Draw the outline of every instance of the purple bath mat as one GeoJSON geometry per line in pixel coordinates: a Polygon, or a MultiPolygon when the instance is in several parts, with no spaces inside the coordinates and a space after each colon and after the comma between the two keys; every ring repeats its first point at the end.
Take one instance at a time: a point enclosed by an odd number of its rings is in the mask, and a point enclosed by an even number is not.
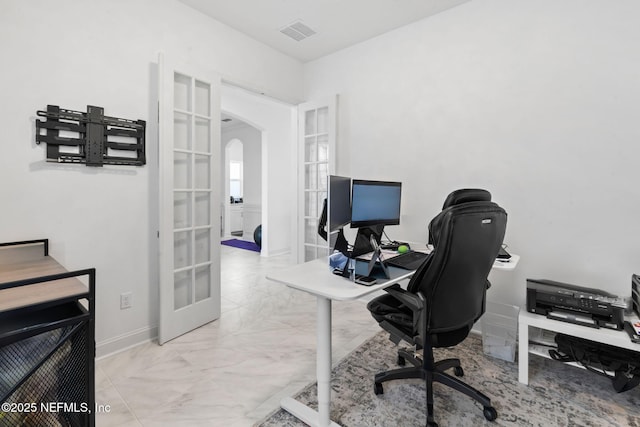
{"type": "Polygon", "coordinates": [[[253,251],[260,252],[260,247],[256,243],[237,239],[230,239],[221,241],[221,244],[224,245],[239,248],[253,251]]]}

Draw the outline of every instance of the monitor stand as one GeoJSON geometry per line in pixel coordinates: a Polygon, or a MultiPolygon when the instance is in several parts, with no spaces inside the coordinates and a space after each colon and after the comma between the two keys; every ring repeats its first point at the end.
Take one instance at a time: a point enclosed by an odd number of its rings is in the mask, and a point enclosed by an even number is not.
{"type": "Polygon", "coordinates": [[[351,255],[348,246],[348,242],[344,234],[343,228],[340,228],[337,233],[332,233],[330,239],[330,247],[334,250],[338,251],[345,255],[345,256],[350,257],[351,255]]]}
{"type": "Polygon", "coordinates": [[[383,225],[375,225],[373,226],[359,227],[355,240],[351,256],[354,258],[373,251],[377,248],[372,243],[372,239],[379,245],[380,245],[384,227],[383,225]]]}

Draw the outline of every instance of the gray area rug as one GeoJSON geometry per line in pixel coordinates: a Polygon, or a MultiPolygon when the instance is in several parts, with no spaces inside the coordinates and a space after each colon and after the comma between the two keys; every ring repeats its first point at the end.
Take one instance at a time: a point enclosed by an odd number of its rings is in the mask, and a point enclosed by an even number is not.
{"type": "MultiPolygon", "coordinates": [[[[487,356],[483,353],[481,337],[470,335],[462,344],[450,349],[435,349],[436,360],[453,357],[460,358],[465,372],[463,379],[490,397],[498,413],[498,419],[493,422],[486,421],[482,413],[482,407],[471,399],[440,384],[434,384],[435,421],[441,426],[595,426],[640,427],[640,387],[619,394],[614,391],[610,380],[600,375],[555,361],[535,356],[530,356],[529,387],[519,383],[517,363],[507,362],[487,356]]],[[[396,348],[385,332],[380,332],[344,359],[333,369],[331,419],[346,427],[384,426],[393,427],[422,426],[426,424],[425,386],[421,380],[398,380],[384,383],[384,395],[376,396],[373,391],[373,377],[377,372],[396,368],[396,348]]],[[[281,409],[254,426],[265,427],[296,427],[306,425],[281,409]]],[[[294,397],[313,408],[317,408],[316,383],[307,386],[294,397]]]]}

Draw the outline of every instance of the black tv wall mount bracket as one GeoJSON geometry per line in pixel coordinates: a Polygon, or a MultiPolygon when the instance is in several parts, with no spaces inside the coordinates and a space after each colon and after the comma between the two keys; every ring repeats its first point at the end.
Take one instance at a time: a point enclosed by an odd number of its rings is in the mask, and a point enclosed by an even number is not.
{"type": "Polygon", "coordinates": [[[113,165],[126,165],[141,166],[146,163],[145,152],[145,138],[146,122],[142,120],[133,120],[104,116],[104,109],[100,107],[87,105],[87,113],[63,109],[54,105],[48,105],[46,111],[37,111],[37,115],[47,120],[36,120],[36,143],[46,142],[47,146],[47,161],[63,163],[84,163],[88,166],[101,167],[106,164],[113,165]]]}

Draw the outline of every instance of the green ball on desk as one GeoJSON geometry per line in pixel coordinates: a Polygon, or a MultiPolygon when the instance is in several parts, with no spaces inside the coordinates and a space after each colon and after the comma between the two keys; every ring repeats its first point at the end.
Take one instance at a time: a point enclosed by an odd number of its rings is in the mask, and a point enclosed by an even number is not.
{"type": "Polygon", "coordinates": [[[403,254],[409,251],[409,247],[405,245],[400,245],[398,248],[398,253],[403,254]]]}

